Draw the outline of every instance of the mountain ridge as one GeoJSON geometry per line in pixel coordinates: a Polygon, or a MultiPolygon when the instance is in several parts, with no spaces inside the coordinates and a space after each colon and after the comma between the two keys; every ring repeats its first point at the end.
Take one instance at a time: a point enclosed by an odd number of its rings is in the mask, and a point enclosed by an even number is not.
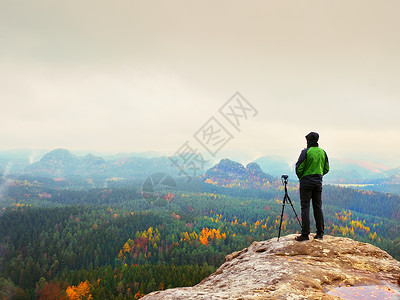
{"type": "MultiPolygon", "coordinates": [[[[102,156],[90,154],[79,156],[66,149],[59,148],[43,154],[40,160],[32,162],[37,159],[38,152],[34,155],[27,150],[21,151],[4,151],[0,158],[0,174],[22,174],[32,176],[56,178],[62,177],[87,178],[96,177],[103,181],[109,178],[122,178],[129,179],[134,177],[143,178],[157,172],[163,172],[173,176],[181,175],[179,169],[172,165],[170,158],[166,156],[156,156],[156,152],[134,155],[134,153],[122,153],[114,155],[102,156]]],[[[400,185],[400,168],[394,168],[390,169],[384,165],[362,160],[336,159],[330,159],[331,170],[324,178],[324,182],[330,184],[374,184],[378,191],[398,192],[400,185]]],[[[292,166],[281,156],[262,156],[252,162],[257,163],[261,171],[271,176],[280,178],[281,174],[288,174],[291,179],[298,180],[292,166]]],[[[210,166],[208,163],[202,170],[197,170],[195,176],[204,175],[210,166]]]]}
{"type": "Polygon", "coordinates": [[[88,177],[92,176],[109,177],[118,177],[131,178],[135,176],[148,176],[160,169],[176,174],[178,169],[171,167],[171,161],[166,157],[156,157],[152,158],[138,157],[121,157],[111,160],[106,160],[102,157],[93,155],[89,153],[84,156],[79,156],[72,154],[68,149],[57,149],[45,154],[39,161],[29,165],[25,168],[25,172],[31,175],[47,176],[54,177],[79,176],[84,176],[88,177]]]}

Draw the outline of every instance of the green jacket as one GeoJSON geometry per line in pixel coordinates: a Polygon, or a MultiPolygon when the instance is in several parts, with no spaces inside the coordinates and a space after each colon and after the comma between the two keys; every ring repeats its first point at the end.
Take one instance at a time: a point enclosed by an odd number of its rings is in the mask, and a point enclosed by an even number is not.
{"type": "Polygon", "coordinates": [[[325,151],[321,148],[317,146],[312,146],[307,148],[302,151],[296,164],[296,173],[302,185],[310,186],[317,185],[322,185],[322,177],[329,172],[329,164],[328,157],[325,151]]]}

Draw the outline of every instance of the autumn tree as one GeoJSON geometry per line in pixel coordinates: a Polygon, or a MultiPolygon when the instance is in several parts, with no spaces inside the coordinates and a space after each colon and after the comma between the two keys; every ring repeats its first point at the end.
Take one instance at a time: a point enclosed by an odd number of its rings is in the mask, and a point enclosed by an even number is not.
{"type": "Polygon", "coordinates": [[[69,300],[79,300],[84,299],[88,300],[93,299],[93,298],[90,292],[91,286],[89,282],[85,281],[86,282],[82,282],[76,286],[69,286],[66,290],[67,296],[69,300]]]}

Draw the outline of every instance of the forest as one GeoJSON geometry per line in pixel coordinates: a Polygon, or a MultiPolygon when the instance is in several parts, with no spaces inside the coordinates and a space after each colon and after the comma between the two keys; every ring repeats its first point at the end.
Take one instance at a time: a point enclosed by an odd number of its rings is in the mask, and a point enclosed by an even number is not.
{"type": "MultiPolygon", "coordinates": [[[[149,292],[175,287],[195,285],[216,270],[224,261],[226,255],[249,246],[253,242],[277,237],[284,191],[280,181],[270,183],[265,189],[243,188],[236,186],[219,186],[203,182],[196,182],[196,186],[180,184],[179,189],[156,198],[146,198],[140,191],[140,186],[132,184],[120,187],[79,190],[49,187],[27,179],[13,181],[1,199],[0,234],[0,299],[138,299],[149,292]]],[[[326,185],[323,189],[323,194],[326,234],[349,237],[358,241],[371,243],[385,250],[395,258],[400,260],[400,198],[397,194],[379,193],[326,185]]],[[[300,228],[290,206],[286,206],[282,227],[282,235],[299,232],[300,228]]],[[[289,184],[289,192],[296,211],[300,213],[297,184],[289,184]]]]}

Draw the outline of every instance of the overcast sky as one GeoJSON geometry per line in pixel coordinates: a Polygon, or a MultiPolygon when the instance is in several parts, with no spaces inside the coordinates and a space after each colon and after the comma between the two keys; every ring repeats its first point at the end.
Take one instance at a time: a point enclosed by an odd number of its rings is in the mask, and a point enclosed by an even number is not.
{"type": "Polygon", "coordinates": [[[400,34],[400,1],[232,1],[121,1],[66,1],[42,0],[28,1],[2,0],[0,4],[0,149],[27,148],[48,149],[93,150],[107,152],[138,152],[152,150],[169,155],[175,153],[187,140],[192,147],[209,154],[194,136],[213,116],[232,136],[214,157],[243,154],[250,160],[265,155],[283,155],[296,160],[305,143],[304,136],[310,131],[320,132],[320,144],[330,157],[367,159],[399,166],[400,132],[400,34]],[[254,109],[241,119],[240,133],[217,111],[238,91],[254,109]]]}

